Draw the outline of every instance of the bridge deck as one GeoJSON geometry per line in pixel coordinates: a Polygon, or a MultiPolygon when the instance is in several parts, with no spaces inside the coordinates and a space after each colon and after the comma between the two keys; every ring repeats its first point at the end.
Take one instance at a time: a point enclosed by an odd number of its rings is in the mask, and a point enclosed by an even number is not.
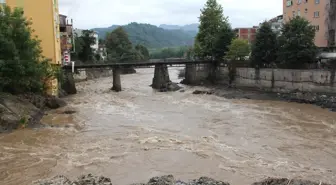
{"type": "MultiPolygon", "coordinates": [[[[213,62],[214,61],[206,60],[191,61],[183,60],[174,60],[172,61],[166,61],[148,62],[150,61],[145,62],[141,62],[123,63],[118,63],[98,64],[89,64],[75,65],[74,68],[77,69],[97,68],[105,68],[124,67],[148,67],[156,65],[161,65],[159,64],[166,65],[176,65],[195,64],[208,64],[213,62]]],[[[64,69],[70,69],[73,67],[70,65],[69,65],[61,67],[64,69]]]]}

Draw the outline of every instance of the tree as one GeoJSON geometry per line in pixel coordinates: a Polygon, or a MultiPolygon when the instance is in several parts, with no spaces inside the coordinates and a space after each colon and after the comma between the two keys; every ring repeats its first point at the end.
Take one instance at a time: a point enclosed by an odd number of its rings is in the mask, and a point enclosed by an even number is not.
{"type": "Polygon", "coordinates": [[[194,59],[195,52],[194,49],[195,48],[189,47],[186,52],[186,59],[190,60],[193,59],[194,59]]]}
{"type": "Polygon", "coordinates": [[[266,64],[270,64],[276,61],[277,55],[277,38],[276,33],[274,33],[271,27],[271,24],[265,21],[261,25],[261,26],[258,30],[256,37],[255,43],[252,45],[251,62],[254,67],[258,67],[259,68],[264,65],[266,64]]]}
{"type": "Polygon", "coordinates": [[[80,60],[79,54],[83,52],[83,48],[84,42],[82,38],[77,36],[77,33],[75,36],[75,46],[73,54],[72,52],[71,55],[72,60],[80,60]]]}
{"type": "Polygon", "coordinates": [[[105,44],[105,40],[100,38],[99,37],[98,44],[100,45],[104,45],[105,44]]]}
{"type": "Polygon", "coordinates": [[[299,16],[296,16],[288,22],[284,24],[281,31],[282,35],[280,36],[278,41],[279,45],[278,58],[278,62],[285,64],[289,68],[301,68],[305,63],[314,62],[317,52],[317,48],[314,43],[315,33],[315,28],[305,19],[299,16]]]}
{"type": "Polygon", "coordinates": [[[141,53],[141,59],[144,60],[149,60],[149,52],[147,48],[144,46],[139,44],[135,46],[135,48],[139,53],[140,55],[141,53]]]}
{"type": "Polygon", "coordinates": [[[227,58],[229,58],[231,60],[244,60],[244,57],[248,56],[250,52],[250,47],[247,40],[245,40],[237,38],[238,39],[234,39],[229,47],[229,52],[227,54],[227,58]]]}
{"type": "Polygon", "coordinates": [[[82,40],[78,42],[80,42],[82,47],[80,51],[79,53],[78,51],[78,57],[81,61],[85,63],[86,62],[93,60],[94,54],[94,52],[91,46],[95,44],[96,42],[96,38],[92,35],[94,35],[94,31],[90,30],[84,30],[83,29],[82,34],[79,38],[82,40]]]}
{"type": "Polygon", "coordinates": [[[155,59],[175,58],[182,58],[187,51],[188,49],[188,47],[186,47],[182,46],[184,47],[167,48],[160,49],[155,51],[151,53],[150,58],[155,59]]]}
{"type": "Polygon", "coordinates": [[[230,24],[226,22],[224,22],[216,38],[214,51],[214,55],[216,59],[223,59],[228,51],[229,51],[229,47],[231,43],[235,36],[235,34],[233,30],[232,29],[230,24]]]}
{"type": "Polygon", "coordinates": [[[199,32],[196,37],[195,46],[197,54],[200,58],[210,57],[213,59],[220,59],[217,57],[222,57],[225,53],[229,44],[233,37],[232,29],[228,21],[228,18],[223,16],[223,10],[222,5],[218,4],[216,0],[207,0],[205,7],[201,10],[199,30],[199,32]]]}
{"type": "Polygon", "coordinates": [[[26,20],[22,13],[22,9],[17,8],[12,11],[8,6],[0,6],[0,80],[0,91],[4,91],[13,93],[32,92],[42,92],[45,90],[47,81],[55,76],[55,70],[42,55],[42,51],[40,45],[40,41],[32,35],[33,31],[30,27],[31,23],[30,21],[26,20]]]}
{"type": "Polygon", "coordinates": [[[134,51],[131,43],[126,32],[125,31],[122,27],[119,27],[113,31],[112,32],[107,34],[106,39],[106,46],[108,54],[108,56],[110,60],[119,61],[126,61],[131,58],[134,58],[134,51]]]}

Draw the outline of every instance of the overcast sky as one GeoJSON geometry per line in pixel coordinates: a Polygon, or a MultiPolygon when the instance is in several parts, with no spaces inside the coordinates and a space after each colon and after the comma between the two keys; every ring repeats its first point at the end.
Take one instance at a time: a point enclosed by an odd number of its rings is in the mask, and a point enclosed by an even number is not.
{"type": "MultiPolygon", "coordinates": [[[[165,24],[172,24],[181,25],[194,23],[198,23],[198,18],[200,14],[200,10],[204,5],[207,0],[59,0],[59,5],[60,13],[68,16],[74,20],[74,26],[77,28],[87,29],[97,27],[107,27],[114,24],[121,25],[126,24],[131,22],[148,23],[156,25],[165,24]]],[[[254,25],[257,25],[264,20],[272,18],[278,15],[282,14],[282,0],[216,0],[224,7],[224,15],[228,16],[233,27],[250,27],[254,25]]]]}

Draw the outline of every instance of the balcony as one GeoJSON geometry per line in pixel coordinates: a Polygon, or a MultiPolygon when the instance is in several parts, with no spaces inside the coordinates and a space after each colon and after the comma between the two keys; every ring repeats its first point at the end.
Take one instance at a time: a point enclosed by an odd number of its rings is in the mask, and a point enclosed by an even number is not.
{"type": "Polygon", "coordinates": [[[63,15],[60,14],[59,17],[59,21],[60,19],[59,23],[61,28],[67,27],[65,26],[67,25],[66,20],[67,16],[63,15]]]}

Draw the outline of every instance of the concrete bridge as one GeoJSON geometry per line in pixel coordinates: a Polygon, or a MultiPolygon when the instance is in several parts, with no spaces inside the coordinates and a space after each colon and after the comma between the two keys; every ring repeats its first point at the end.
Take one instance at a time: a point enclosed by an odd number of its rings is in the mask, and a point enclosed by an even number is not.
{"type": "MultiPolygon", "coordinates": [[[[75,65],[74,68],[75,70],[88,69],[102,69],[100,68],[108,69],[112,69],[113,73],[113,83],[112,90],[119,92],[122,88],[121,87],[121,79],[120,75],[123,68],[148,68],[155,67],[153,80],[152,84],[152,88],[159,89],[165,86],[171,82],[169,76],[168,67],[180,67],[185,66],[185,78],[184,82],[187,84],[194,84],[196,80],[196,64],[210,64],[210,66],[215,65],[221,64],[218,62],[207,60],[198,60],[194,61],[182,59],[170,59],[164,60],[152,62],[151,61],[137,62],[116,63],[100,64],[91,64],[75,65]]],[[[65,71],[66,77],[65,82],[67,86],[74,86],[73,75],[71,72],[73,66],[62,66],[63,70],[65,71]]],[[[74,88],[76,87],[69,87],[74,88]]]]}

